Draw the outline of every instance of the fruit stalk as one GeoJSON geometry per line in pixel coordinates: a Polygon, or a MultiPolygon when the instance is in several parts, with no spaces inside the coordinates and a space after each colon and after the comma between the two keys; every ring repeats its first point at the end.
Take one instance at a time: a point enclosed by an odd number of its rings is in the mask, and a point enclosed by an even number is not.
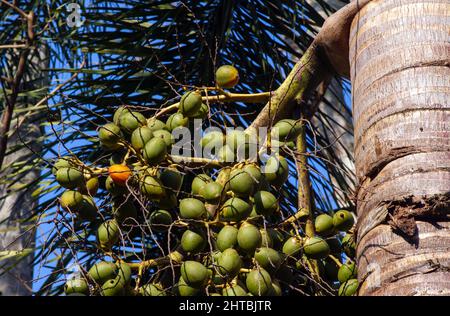
{"type": "Polygon", "coordinates": [[[205,166],[214,167],[219,167],[219,168],[224,166],[231,165],[230,166],[234,164],[234,162],[228,162],[199,157],[187,157],[175,155],[170,155],[171,160],[177,163],[181,162],[185,165],[190,166],[198,166],[207,167],[205,166]]]}
{"type": "Polygon", "coordinates": [[[138,270],[142,269],[142,271],[147,268],[156,267],[159,265],[163,265],[167,263],[167,262],[171,262],[180,263],[183,259],[183,255],[179,252],[175,250],[175,251],[166,256],[133,263],[128,263],[129,267],[133,270],[138,270]]]}
{"type": "Polygon", "coordinates": [[[321,29],[319,33],[301,58],[295,65],[288,76],[280,86],[273,92],[269,101],[257,117],[249,127],[248,130],[258,130],[258,127],[267,126],[289,116],[295,106],[304,105],[306,100],[321,82],[327,81],[330,75],[336,73],[348,78],[350,74],[350,70],[348,58],[348,54],[350,26],[354,16],[371,0],[360,0],[351,2],[328,18],[321,29]]]}
{"type": "Polygon", "coordinates": [[[316,88],[328,75],[324,62],[321,59],[321,48],[313,42],[301,58],[294,67],[288,76],[276,91],[273,92],[269,101],[249,127],[248,130],[258,130],[258,127],[267,126],[271,123],[275,123],[281,119],[288,116],[292,111],[295,105],[300,105],[316,88]]]}
{"type": "MultiPolygon", "coordinates": [[[[298,173],[298,209],[304,214],[308,215],[305,226],[305,234],[308,238],[312,238],[315,234],[313,210],[311,208],[311,187],[308,170],[307,151],[306,128],[304,122],[304,117],[302,114],[302,127],[300,133],[297,138],[297,153],[296,162],[298,173]]],[[[315,279],[317,283],[320,283],[320,274],[318,264],[316,260],[308,260],[308,264],[313,273],[312,276],[315,279]]]]}
{"type": "Polygon", "coordinates": [[[298,173],[298,210],[303,214],[308,216],[306,221],[305,232],[308,237],[313,237],[315,233],[314,232],[314,222],[313,213],[311,209],[311,189],[307,167],[307,144],[306,137],[305,126],[306,125],[302,124],[301,132],[297,138],[297,153],[296,162],[298,173]]]}
{"type": "Polygon", "coordinates": [[[342,263],[334,256],[330,254],[328,257],[335,262],[338,267],[341,267],[342,265],[342,263]]]}
{"type": "MultiPolygon", "coordinates": [[[[271,97],[272,92],[267,92],[248,94],[236,93],[232,93],[226,92],[223,94],[206,96],[202,96],[202,101],[207,103],[226,102],[237,102],[256,103],[260,103],[267,102],[271,97]]],[[[165,114],[178,110],[179,106],[179,101],[162,109],[157,113],[153,116],[156,118],[163,116],[165,114]]]]}

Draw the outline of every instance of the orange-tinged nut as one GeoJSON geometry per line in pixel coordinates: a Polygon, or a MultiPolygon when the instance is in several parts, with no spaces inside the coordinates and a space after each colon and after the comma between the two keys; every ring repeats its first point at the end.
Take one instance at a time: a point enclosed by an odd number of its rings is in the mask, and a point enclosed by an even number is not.
{"type": "Polygon", "coordinates": [[[109,175],[113,181],[115,183],[119,185],[125,185],[125,184],[127,180],[131,175],[132,174],[130,168],[125,165],[115,164],[117,165],[113,165],[108,168],[109,175]]]}
{"type": "Polygon", "coordinates": [[[230,65],[223,65],[217,69],[215,76],[216,76],[216,82],[219,87],[226,88],[233,88],[239,81],[239,75],[238,70],[234,67],[230,65]]]}

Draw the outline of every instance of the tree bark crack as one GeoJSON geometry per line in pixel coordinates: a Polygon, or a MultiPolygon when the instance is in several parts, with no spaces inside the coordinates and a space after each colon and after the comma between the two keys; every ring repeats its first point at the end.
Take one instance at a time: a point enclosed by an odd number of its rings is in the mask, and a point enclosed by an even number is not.
{"type": "Polygon", "coordinates": [[[442,59],[442,60],[429,61],[425,62],[419,62],[394,69],[385,74],[384,74],[371,83],[373,85],[377,83],[379,81],[384,79],[385,78],[403,71],[410,69],[426,67],[450,67],[450,60],[446,59],[442,59]]]}
{"type": "MultiPolygon", "coordinates": [[[[371,180],[375,178],[377,174],[379,174],[382,169],[391,162],[395,160],[409,155],[421,153],[422,151],[414,146],[406,146],[404,147],[399,147],[390,149],[388,153],[370,166],[368,169],[369,171],[365,177],[371,180]]],[[[375,153],[380,156],[382,153],[382,145],[377,138],[375,140],[375,153]]]]}
{"type": "Polygon", "coordinates": [[[442,271],[440,272],[450,272],[450,267],[442,265],[440,262],[436,262],[432,260],[428,260],[419,266],[415,266],[414,268],[409,269],[405,271],[402,271],[392,276],[389,280],[390,283],[393,283],[405,278],[408,278],[414,275],[425,274],[442,271]]]}
{"type": "Polygon", "coordinates": [[[418,232],[417,230],[416,219],[419,219],[423,221],[434,222],[440,219],[443,220],[450,220],[450,192],[444,194],[439,194],[429,197],[420,198],[413,196],[407,196],[400,200],[388,202],[387,207],[389,218],[388,223],[394,231],[405,238],[409,243],[418,244],[418,232]]]}

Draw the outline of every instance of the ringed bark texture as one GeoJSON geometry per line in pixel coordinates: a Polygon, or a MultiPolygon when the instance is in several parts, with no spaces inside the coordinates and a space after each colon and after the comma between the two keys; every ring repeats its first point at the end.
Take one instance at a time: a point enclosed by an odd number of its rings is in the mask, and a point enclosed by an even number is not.
{"type": "Polygon", "coordinates": [[[449,222],[450,174],[450,0],[374,0],[362,9],[353,20],[350,36],[350,58],[355,132],[355,161],[358,184],[357,201],[358,223],[357,230],[360,295],[450,295],[450,226],[449,222]]]}

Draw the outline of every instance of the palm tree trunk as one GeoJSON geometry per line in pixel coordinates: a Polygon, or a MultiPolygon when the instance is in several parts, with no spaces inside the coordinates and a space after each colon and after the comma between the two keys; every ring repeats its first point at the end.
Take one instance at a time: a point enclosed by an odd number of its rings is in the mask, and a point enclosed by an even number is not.
{"type": "Polygon", "coordinates": [[[350,36],[350,56],[355,134],[355,156],[356,172],[359,185],[357,196],[358,228],[358,245],[357,254],[359,267],[360,295],[450,295],[450,224],[448,220],[450,205],[450,30],[449,22],[450,2],[446,0],[376,0],[366,5],[353,20],[350,36]]]}
{"type": "MultiPolygon", "coordinates": [[[[43,145],[39,140],[42,134],[41,124],[44,117],[42,111],[35,111],[25,116],[16,114],[11,123],[11,136],[8,140],[7,153],[3,162],[3,167],[0,174],[0,251],[21,251],[27,248],[34,248],[35,242],[35,222],[26,220],[29,216],[37,202],[31,193],[37,188],[33,184],[38,178],[40,173],[38,157],[33,153],[39,153],[43,145]],[[12,177],[17,168],[27,167],[27,161],[29,170],[12,177]],[[18,122],[25,117],[25,119],[20,127],[16,129],[18,122]],[[34,166],[29,166],[30,162],[34,162],[34,166]],[[14,189],[22,186],[23,189],[14,189]],[[24,148],[23,143],[28,144],[24,148]]],[[[0,295],[11,296],[32,295],[33,264],[32,266],[33,252],[25,257],[19,256],[0,261],[0,295]]],[[[31,91],[48,85],[48,77],[43,69],[47,69],[49,64],[47,47],[43,45],[30,55],[22,83],[23,91],[31,91]]],[[[29,107],[39,101],[35,98],[18,98],[15,108],[29,107]]],[[[17,56],[14,52],[8,59],[8,66],[14,71],[17,56]]]]}

